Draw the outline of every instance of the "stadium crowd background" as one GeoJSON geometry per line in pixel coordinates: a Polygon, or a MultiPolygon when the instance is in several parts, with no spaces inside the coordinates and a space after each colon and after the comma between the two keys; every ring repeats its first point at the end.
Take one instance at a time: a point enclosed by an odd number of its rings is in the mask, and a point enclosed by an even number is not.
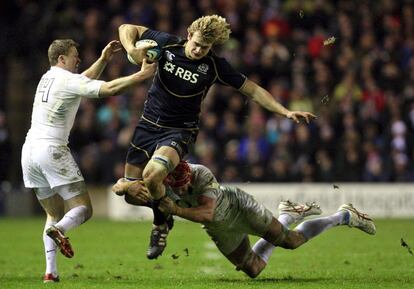
{"type": "MultiPolygon", "coordinates": [[[[289,0],[285,1],[233,0],[211,0],[189,1],[156,0],[126,1],[117,0],[97,1],[20,1],[2,1],[0,60],[0,153],[1,181],[20,173],[19,160],[21,146],[30,123],[31,108],[36,84],[43,73],[48,69],[47,47],[54,38],[72,38],[80,43],[81,70],[87,67],[96,59],[107,42],[118,37],[117,28],[123,23],[134,23],[186,37],[186,27],[201,15],[218,14],[227,18],[233,31],[231,39],[216,51],[247,76],[269,90],[277,100],[290,109],[314,112],[319,117],[314,123],[297,125],[282,117],[269,113],[231,88],[218,86],[211,90],[204,103],[201,115],[202,123],[196,146],[189,156],[189,160],[207,165],[222,182],[414,182],[414,56],[414,1],[379,0],[373,1],[289,0]],[[23,83],[24,95],[20,103],[16,104],[15,95],[23,83]],[[19,123],[12,112],[21,114],[19,123]],[[20,107],[19,113],[9,107],[20,107]],[[15,73],[16,67],[26,68],[15,73]]],[[[101,184],[112,183],[123,175],[123,166],[129,141],[142,110],[149,84],[143,84],[127,94],[100,100],[83,100],[70,139],[70,146],[87,182],[101,184]]],[[[125,53],[120,53],[108,66],[102,78],[107,80],[131,73],[138,68],[127,62],[125,53]]]]}

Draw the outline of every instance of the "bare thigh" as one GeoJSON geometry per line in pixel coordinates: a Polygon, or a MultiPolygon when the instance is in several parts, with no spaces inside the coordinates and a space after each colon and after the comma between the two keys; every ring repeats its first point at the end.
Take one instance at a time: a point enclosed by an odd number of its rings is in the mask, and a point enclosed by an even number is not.
{"type": "MultiPolygon", "coordinates": [[[[144,178],[156,179],[158,182],[161,181],[167,176],[169,172],[167,168],[160,165],[155,165],[159,163],[157,163],[150,161],[145,167],[144,171],[143,169],[143,174],[144,178]]],[[[167,146],[162,146],[155,151],[153,155],[163,156],[163,157],[167,158],[170,162],[172,167],[175,168],[178,164],[180,162],[180,158],[177,152],[174,148],[167,146]]]]}
{"type": "Polygon", "coordinates": [[[146,186],[149,190],[151,194],[154,199],[160,199],[165,193],[165,188],[163,184],[163,181],[171,170],[176,167],[180,160],[180,158],[176,150],[171,147],[166,146],[162,146],[154,152],[154,156],[159,156],[158,160],[154,158],[151,159],[145,167],[143,174],[143,179],[146,186]],[[162,156],[162,162],[160,160],[162,156]],[[168,160],[169,164],[166,163],[168,160]]]}
{"type": "Polygon", "coordinates": [[[139,166],[127,163],[125,165],[124,176],[125,178],[136,179],[142,179],[142,177],[143,171],[146,165],[146,163],[139,166]]]}

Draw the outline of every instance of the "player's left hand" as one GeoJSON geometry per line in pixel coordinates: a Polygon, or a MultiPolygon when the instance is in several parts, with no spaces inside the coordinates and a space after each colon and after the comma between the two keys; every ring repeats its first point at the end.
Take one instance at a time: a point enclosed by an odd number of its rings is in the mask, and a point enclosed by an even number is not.
{"type": "Polygon", "coordinates": [[[109,42],[102,51],[101,55],[102,59],[108,62],[109,62],[114,54],[122,50],[122,46],[120,42],[116,40],[112,40],[114,41],[109,42]]]}
{"type": "Polygon", "coordinates": [[[144,184],[142,180],[140,180],[132,183],[130,187],[128,189],[127,193],[132,196],[136,198],[140,201],[144,203],[147,203],[153,200],[152,199],[150,192],[144,184]]]}
{"type": "Polygon", "coordinates": [[[175,215],[177,212],[177,206],[170,198],[166,197],[165,197],[160,201],[159,208],[161,211],[162,212],[167,215],[170,214],[175,215]]]}
{"type": "Polygon", "coordinates": [[[287,119],[288,118],[291,119],[297,123],[300,123],[300,119],[302,118],[305,119],[306,123],[308,123],[309,124],[311,119],[315,119],[317,116],[309,112],[295,111],[291,111],[286,114],[287,119]]]}
{"type": "Polygon", "coordinates": [[[119,196],[121,196],[127,194],[135,198],[139,201],[143,203],[146,203],[152,200],[152,198],[149,192],[149,191],[144,184],[142,180],[130,181],[129,181],[124,178],[120,178],[114,186],[112,186],[112,191],[119,196]]]}

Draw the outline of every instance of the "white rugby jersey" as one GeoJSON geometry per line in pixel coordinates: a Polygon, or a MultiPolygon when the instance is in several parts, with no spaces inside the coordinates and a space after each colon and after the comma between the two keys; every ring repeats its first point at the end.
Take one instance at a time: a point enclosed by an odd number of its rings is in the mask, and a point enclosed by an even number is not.
{"type": "Polygon", "coordinates": [[[245,193],[236,188],[225,187],[220,185],[211,171],[206,166],[198,164],[189,164],[192,174],[191,185],[187,194],[180,196],[176,195],[169,187],[167,190],[167,194],[171,199],[175,201],[178,206],[183,207],[199,207],[198,198],[201,194],[202,195],[216,200],[216,206],[214,214],[214,222],[223,220],[225,218],[237,214],[237,212],[233,210],[235,206],[232,205],[238,203],[239,195],[245,193]]]}
{"type": "Polygon", "coordinates": [[[181,196],[176,195],[170,188],[167,188],[167,194],[178,206],[188,208],[199,206],[198,197],[202,195],[216,200],[216,206],[214,210],[213,221],[203,224],[207,230],[217,230],[225,232],[234,228],[243,228],[246,233],[251,231],[250,224],[256,224],[253,228],[260,228],[263,233],[269,226],[272,219],[272,213],[256,201],[252,196],[238,188],[219,185],[212,172],[205,166],[197,164],[189,164],[192,172],[191,186],[189,190],[185,195],[181,196]]]}
{"type": "Polygon", "coordinates": [[[101,86],[104,81],[90,79],[84,75],[76,74],[56,66],[52,66],[42,77],[37,87],[33,107],[31,123],[31,127],[26,136],[26,141],[47,140],[56,144],[67,144],[70,131],[73,125],[76,114],[79,107],[82,96],[86,97],[95,98],[99,97],[99,91],[101,86]]]}

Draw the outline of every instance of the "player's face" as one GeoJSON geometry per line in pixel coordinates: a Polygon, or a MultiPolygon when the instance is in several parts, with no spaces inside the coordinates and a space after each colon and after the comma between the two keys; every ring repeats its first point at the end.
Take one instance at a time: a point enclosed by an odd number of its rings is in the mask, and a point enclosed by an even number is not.
{"type": "Polygon", "coordinates": [[[79,52],[78,54],[77,48],[72,46],[73,47],[70,47],[68,55],[63,55],[65,68],[69,71],[73,73],[77,73],[78,72],[78,68],[81,61],[79,57],[79,52]]]}
{"type": "Polygon", "coordinates": [[[207,55],[210,50],[213,44],[204,42],[202,36],[201,38],[200,32],[197,31],[193,34],[189,33],[187,39],[188,40],[185,47],[185,52],[187,57],[191,59],[196,60],[200,59],[207,55]]]}

